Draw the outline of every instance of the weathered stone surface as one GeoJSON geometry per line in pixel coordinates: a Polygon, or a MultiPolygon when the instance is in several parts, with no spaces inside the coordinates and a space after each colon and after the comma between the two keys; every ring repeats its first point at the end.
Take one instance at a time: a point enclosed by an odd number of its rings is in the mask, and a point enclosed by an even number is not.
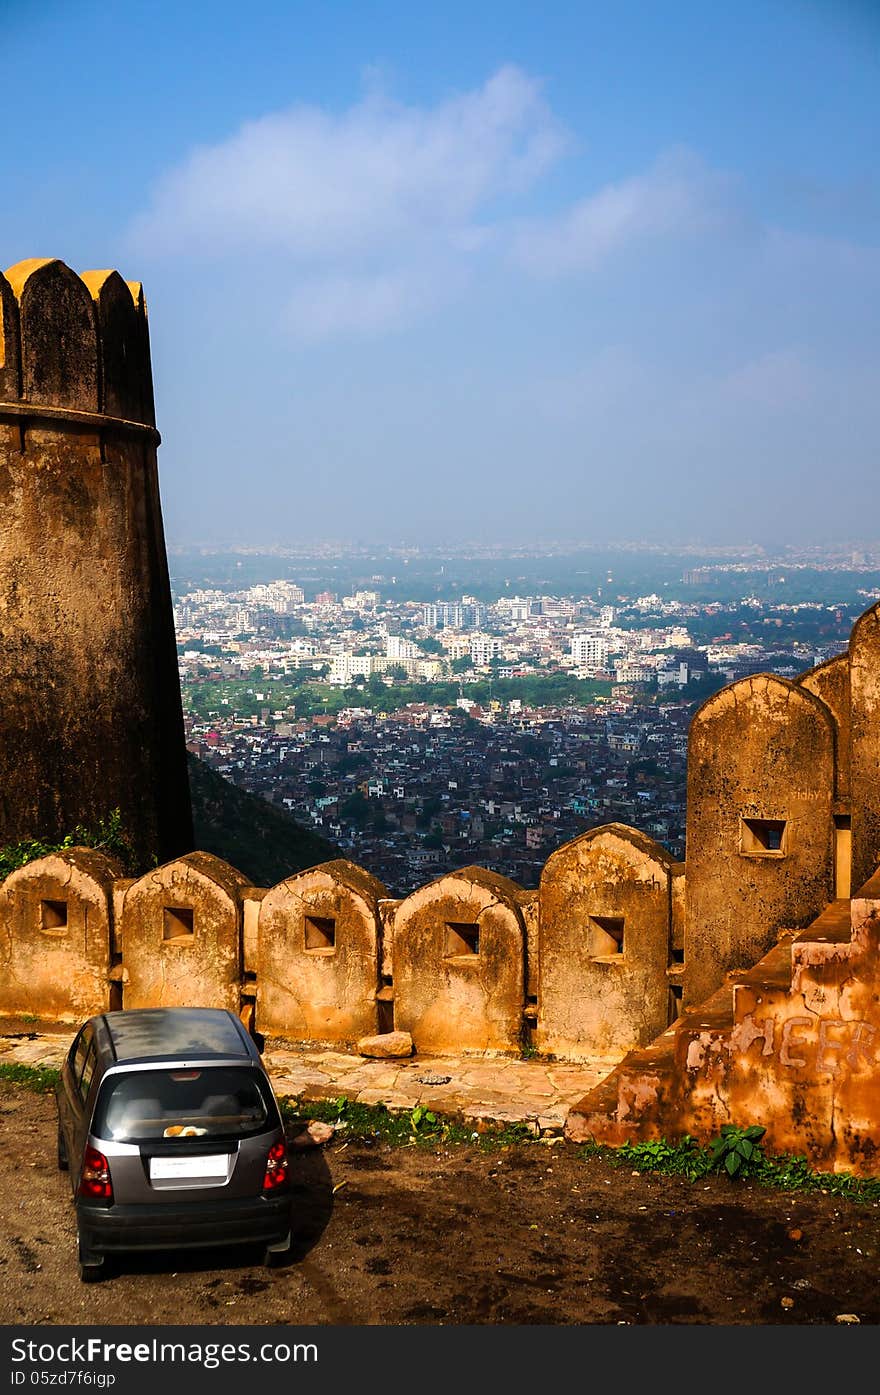
{"type": "Polygon", "coordinates": [[[815,1168],[871,1176],[880,1174],[880,1098],[876,1086],[880,1055],[880,872],[850,901],[837,901],[793,940],[783,941],[751,969],[737,974],[709,1000],[684,1016],[648,1049],[632,1053],[568,1114],[565,1134],[574,1141],[597,1140],[610,1143],[688,1133],[706,1141],[730,1120],[758,1122],[767,1128],[762,1144],[771,1152],[803,1154],[815,1168]]]}
{"type": "Polygon", "coordinates": [[[857,620],[852,632],[849,648],[851,698],[851,770],[850,774],[852,857],[852,885],[857,888],[872,876],[880,856],[880,604],[872,607],[857,620]]]}
{"type": "Polygon", "coordinates": [[[113,879],[122,871],[117,861],[100,852],[77,847],[36,860],[15,871],[0,885],[0,1013],[15,1013],[67,1020],[79,1020],[110,1007],[110,973],[113,960],[112,896],[113,879]]]}
{"type": "Polygon", "coordinates": [[[851,691],[850,654],[844,653],[824,662],[798,677],[797,684],[817,696],[829,710],[834,721],[836,734],[835,795],[839,798],[847,798],[850,793],[851,751],[851,691]]]}
{"type": "Polygon", "coordinates": [[[259,1031],[293,1041],[312,1041],[352,1045],[359,1037],[375,1033],[379,1025],[376,998],[380,981],[381,944],[379,903],[387,891],[374,877],[345,859],[334,860],[289,878],[268,892],[260,904],[257,937],[257,1020],[259,1031]]]}
{"type": "Polygon", "coordinates": [[[238,1013],[241,1005],[241,973],[242,905],[247,879],[223,860],[204,853],[192,853],[147,873],[129,886],[124,895],[121,915],[125,962],[129,977],[124,994],[125,1008],[181,1005],[222,1007],[238,1013]]]}
{"type": "Polygon", "coordinates": [[[523,1018],[525,981],[525,930],[519,902],[520,889],[507,879],[473,866],[443,877],[415,892],[399,904],[394,923],[395,1026],[411,1033],[417,1051],[451,1055],[469,1050],[518,1050],[523,1018]]]}
{"type": "Polygon", "coordinates": [[[548,860],[542,873],[539,897],[540,967],[538,994],[537,1042],[539,1049],[566,1058],[622,1051],[652,1039],[668,1024],[670,1008],[666,974],[671,948],[671,858],[667,852],[644,834],[623,825],[609,824],[591,830],[558,849],[548,860]]]}
{"type": "Polygon", "coordinates": [[[80,824],[94,826],[116,806],[140,858],[165,860],[192,848],[192,826],[172,609],[159,497],[147,326],[144,304],[114,272],[88,273],[82,279],[60,261],[34,259],[14,266],[0,282],[0,490],[4,508],[0,549],[0,843],[31,837],[59,840],[80,824]]]}
{"type": "Polygon", "coordinates": [[[688,762],[686,904],[684,983],[684,1006],[700,1003],[720,986],[726,971],[751,966],[771,947],[780,926],[805,927],[834,895],[832,802],[834,795],[835,739],[833,720],[824,703],[807,690],[773,675],[761,674],[741,680],[715,694],[696,712],[690,727],[688,762]],[[761,847],[759,838],[782,830],[782,847],[761,847]]]}
{"type": "Polygon", "coordinates": [[[408,1032],[398,1031],[363,1037],[358,1041],[355,1049],[359,1055],[374,1058],[389,1058],[410,1057],[413,1052],[413,1041],[411,1036],[408,1032]]]}

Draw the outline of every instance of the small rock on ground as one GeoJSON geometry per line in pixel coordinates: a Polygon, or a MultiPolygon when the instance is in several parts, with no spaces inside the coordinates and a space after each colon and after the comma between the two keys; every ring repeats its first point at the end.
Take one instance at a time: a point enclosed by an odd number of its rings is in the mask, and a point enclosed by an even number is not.
{"type": "Polygon", "coordinates": [[[310,1120],[305,1129],[291,1140],[291,1147],[300,1149],[323,1146],[331,1140],[335,1132],[334,1126],[317,1120],[310,1120]]]}
{"type": "Polygon", "coordinates": [[[362,1038],[357,1042],[356,1049],[358,1055],[380,1059],[408,1057],[413,1054],[413,1043],[411,1035],[407,1032],[396,1031],[362,1038]]]}

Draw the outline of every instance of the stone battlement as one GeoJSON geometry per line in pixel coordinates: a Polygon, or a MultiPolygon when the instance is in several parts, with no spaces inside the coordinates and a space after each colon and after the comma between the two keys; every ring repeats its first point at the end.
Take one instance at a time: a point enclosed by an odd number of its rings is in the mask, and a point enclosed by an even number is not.
{"type": "Polygon", "coordinates": [[[155,427],[147,313],[141,283],[125,281],[115,270],[88,271],[78,275],[58,259],[29,259],[12,266],[0,280],[0,418],[53,422],[63,413],[69,425],[123,429],[155,427]]]}
{"type": "Polygon", "coordinates": [[[573,1060],[619,1057],[624,1048],[649,1041],[665,1028],[673,1008],[667,976],[673,970],[672,863],[638,831],[614,824],[587,833],[554,853],[536,892],[480,867],[462,867],[395,901],[376,878],[344,858],[295,873],[272,888],[255,887],[227,862],[201,851],[185,855],[134,879],[124,877],[116,860],[96,850],[74,848],[31,861],[0,883],[0,1014],[73,1021],[103,1010],[178,1005],[220,1006],[252,1015],[256,1030],[275,1039],[350,1047],[361,1037],[394,1028],[410,1032],[420,1053],[518,1052],[534,1035],[546,1053],[573,1060]],[[573,870],[594,910],[643,911],[624,944],[600,927],[624,918],[596,919],[595,964],[571,956],[573,923],[566,893],[573,870]],[[600,1023],[592,1020],[610,973],[616,987],[600,1023]],[[586,1021],[572,1023],[572,1002],[582,996],[592,1004],[586,1021]],[[615,902],[615,877],[624,867],[631,873],[615,902]]]}

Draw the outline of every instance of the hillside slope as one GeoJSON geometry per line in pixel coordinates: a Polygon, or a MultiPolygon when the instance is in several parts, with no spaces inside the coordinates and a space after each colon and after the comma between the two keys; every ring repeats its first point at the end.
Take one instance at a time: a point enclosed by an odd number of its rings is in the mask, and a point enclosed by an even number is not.
{"type": "Polygon", "coordinates": [[[240,789],[190,753],[188,763],[196,848],[225,859],[251,879],[254,885],[269,887],[293,873],[341,855],[332,843],[302,826],[288,814],[258,797],[240,789]]]}

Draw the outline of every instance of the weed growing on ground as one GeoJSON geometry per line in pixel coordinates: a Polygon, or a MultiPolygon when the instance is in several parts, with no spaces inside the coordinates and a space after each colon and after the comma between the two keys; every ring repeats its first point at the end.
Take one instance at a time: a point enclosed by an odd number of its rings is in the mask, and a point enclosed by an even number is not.
{"type": "Polygon", "coordinates": [[[55,1086],[60,1077],[60,1072],[53,1068],[29,1066],[17,1063],[0,1063],[0,1080],[23,1086],[35,1093],[49,1093],[54,1091],[55,1086]]]}
{"type": "Polygon", "coordinates": [[[756,1125],[743,1127],[728,1124],[721,1127],[720,1135],[710,1144],[713,1171],[723,1166],[730,1177],[756,1175],[765,1157],[758,1143],[766,1132],[765,1128],[756,1125]]]}
{"type": "Polygon", "coordinates": [[[396,1146],[443,1143],[476,1145],[482,1148],[493,1148],[535,1142],[536,1136],[533,1127],[523,1121],[494,1126],[480,1132],[461,1120],[438,1115],[426,1107],[419,1105],[409,1111],[390,1110],[383,1104],[369,1105],[357,1103],[344,1096],[308,1102],[286,1097],[279,1102],[284,1117],[294,1123],[314,1119],[334,1125],[341,1134],[353,1139],[368,1139],[396,1146]]]}
{"type": "Polygon", "coordinates": [[[723,1174],[732,1179],[750,1178],[763,1186],[779,1190],[814,1192],[837,1196],[861,1203],[880,1203],[880,1178],[860,1178],[848,1173],[825,1173],[812,1170],[805,1156],[790,1154],[766,1155],[758,1143],[766,1131],[760,1125],[742,1126],[726,1125],[716,1138],[702,1146],[687,1134],[674,1143],[664,1138],[612,1147],[600,1144],[584,1144],[578,1150],[583,1159],[600,1158],[614,1167],[628,1166],[638,1171],[670,1176],[682,1176],[692,1183],[711,1174],[723,1174]]]}

